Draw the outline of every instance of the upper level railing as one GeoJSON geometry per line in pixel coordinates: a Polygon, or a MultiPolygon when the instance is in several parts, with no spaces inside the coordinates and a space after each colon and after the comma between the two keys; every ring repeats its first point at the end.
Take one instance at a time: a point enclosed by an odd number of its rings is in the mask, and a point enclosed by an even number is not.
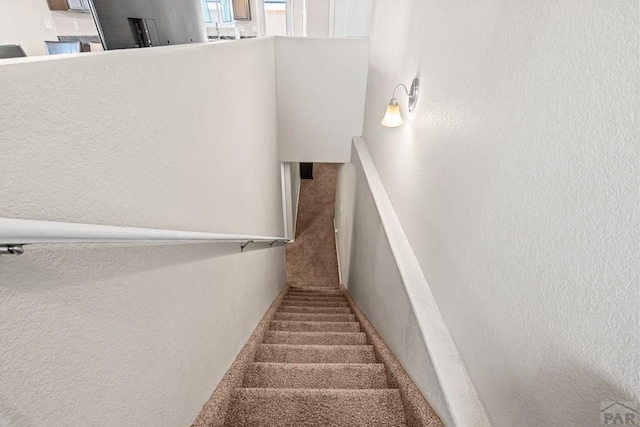
{"type": "Polygon", "coordinates": [[[24,250],[24,245],[33,244],[97,243],[205,243],[209,242],[240,243],[241,250],[253,243],[267,244],[271,247],[277,244],[284,244],[289,240],[282,237],[259,236],[236,234],[184,231],[129,227],[47,221],[9,218],[0,218],[0,255],[12,254],[17,255],[22,254],[24,250]]]}

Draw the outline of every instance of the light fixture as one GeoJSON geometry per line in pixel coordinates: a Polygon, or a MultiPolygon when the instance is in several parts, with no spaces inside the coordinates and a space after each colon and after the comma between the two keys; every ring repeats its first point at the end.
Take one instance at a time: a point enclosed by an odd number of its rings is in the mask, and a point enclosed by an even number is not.
{"type": "Polygon", "coordinates": [[[413,112],[416,105],[419,92],[419,82],[418,78],[414,78],[411,85],[410,89],[407,89],[406,85],[402,84],[397,85],[394,89],[392,97],[386,108],[386,112],[381,124],[386,127],[396,127],[401,126],[404,122],[400,113],[400,107],[396,99],[395,94],[398,88],[402,87],[409,98],[408,103],[408,111],[413,112]]]}

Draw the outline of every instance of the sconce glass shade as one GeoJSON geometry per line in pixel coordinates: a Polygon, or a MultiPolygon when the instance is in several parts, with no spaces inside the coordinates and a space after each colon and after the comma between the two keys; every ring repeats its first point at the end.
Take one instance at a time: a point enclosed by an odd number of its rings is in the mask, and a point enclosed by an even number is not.
{"type": "Polygon", "coordinates": [[[381,120],[381,124],[386,127],[397,127],[401,126],[404,122],[400,112],[399,104],[393,98],[392,101],[388,104],[386,108],[386,112],[382,121],[381,120]]]}
{"type": "Polygon", "coordinates": [[[402,84],[399,84],[394,88],[391,100],[387,106],[385,115],[381,123],[384,127],[397,127],[403,125],[404,121],[401,116],[398,103],[395,96],[397,89],[403,88],[408,98],[408,109],[409,113],[414,112],[417,102],[419,90],[419,82],[418,78],[414,78],[411,85],[410,89],[407,89],[406,85],[402,84]]]}

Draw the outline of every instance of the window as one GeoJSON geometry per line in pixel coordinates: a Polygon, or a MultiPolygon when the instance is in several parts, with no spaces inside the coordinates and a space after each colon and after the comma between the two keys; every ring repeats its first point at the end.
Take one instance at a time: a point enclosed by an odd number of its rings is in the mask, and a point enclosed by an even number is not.
{"type": "Polygon", "coordinates": [[[69,10],[74,11],[84,11],[89,12],[90,10],[89,3],[88,5],[88,0],[67,0],[68,8],[69,10]]]}
{"type": "Polygon", "coordinates": [[[285,0],[264,0],[266,32],[267,36],[287,36],[287,27],[286,23],[287,19],[286,8],[287,6],[285,0]]]}
{"type": "Polygon", "coordinates": [[[203,4],[205,23],[210,24],[226,25],[227,26],[233,24],[233,17],[231,5],[231,0],[202,0],[203,4]]]}

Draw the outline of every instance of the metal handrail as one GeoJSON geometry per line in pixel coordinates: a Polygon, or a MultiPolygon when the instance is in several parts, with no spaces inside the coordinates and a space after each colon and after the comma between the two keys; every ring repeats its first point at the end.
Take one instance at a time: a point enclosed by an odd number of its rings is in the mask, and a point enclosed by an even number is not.
{"type": "Polygon", "coordinates": [[[9,218],[0,218],[0,255],[19,255],[23,253],[23,246],[30,244],[102,243],[176,243],[180,242],[201,243],[211,242],[230,243],[241,243],[241,252],[251,243],[268,243],[270,248],[279,243],[285,244],[290,240],[282,237],[259,236],[236,234],[186,231],[89,224],[9,218]]]}

